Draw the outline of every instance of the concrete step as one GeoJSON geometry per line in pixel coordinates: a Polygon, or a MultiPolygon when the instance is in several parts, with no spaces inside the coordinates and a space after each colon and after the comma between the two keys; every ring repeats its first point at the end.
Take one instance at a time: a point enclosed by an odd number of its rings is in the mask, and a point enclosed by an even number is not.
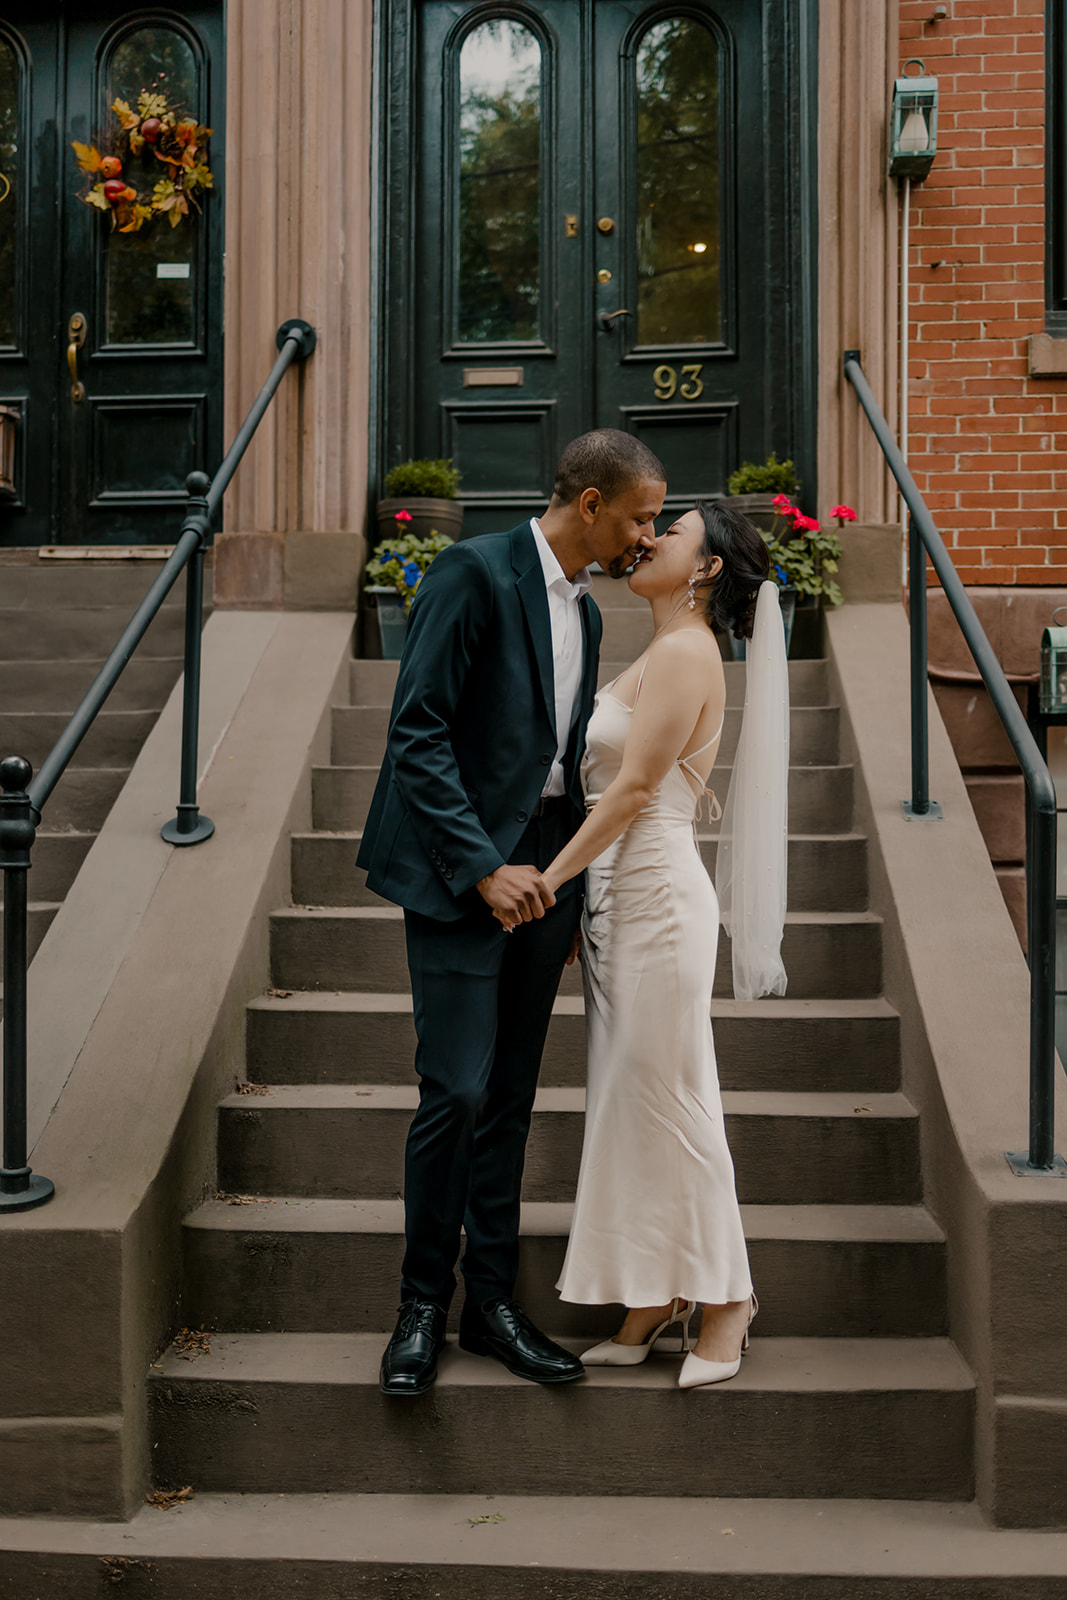
{"type": "Polygon", "coordinates": [[[149,1375],[152,1464],[158,1484],[195,1485],[200,1492],[291,1493],[364,1492],[538,1494],[565,1488],[572,1494],[887,1496],[960,1501],[972,1493],[973,1381],[955,1348],[945,1340],[756,1339],[739,1375],[729,1384],[682,1393],[676,1388],[677,1358],[655,1356],[633,1370],[595,1369],[563,1392],[515,1379],[496,1362],[446,1347],[437,1384],[426,1398],[404,1405],[379,1394],[380,1335],[252,1334],[213,1338],[210,1353],[190,1362],[171,1349],[149,1375]]]}
{"type": "MultiPolygon", "coordinates": [[[[82,561],[62,560],[20,561],[13,565],[7,558],[13,552],[0,552],[0,610],[17,609],[36,611],[96,608],[112,608],[132,614],[160,572],[164,561],[138,558],[123,561],[92,558],[82,561]]],[[[164,607],[184,613],[185,581],[180,575],[164,602],[164,607]]],[[[210,553],[203,581],[205,610],[212,606],[213,578],[210,553]]]]}
{"type": "MultiPolygon", "coordinates": [[[[0,661],[0,707],[23,712],[63,712],[69,716],[78,706],[104,663],[101,658],[92,660],[18,661],[0,661]]],[[[136,654],[127,665],[107,701],[108,710],[160,710],[184,669],[181,656],[141,660],[136,654]]]]}
{"type": "Polygon", "coordinates": [[[31,901],[27,909],[27,963],[32,961],[60,907],[58,902],[50,903],[31,901]]]}
{"type": "MultiPolygon", "coordinates": [[[[40,610],[0,607],[0,659],[11,661],[36,661],[103,659],[109,654],[119,639],[135,608],[135,604],[128,606],[53,606],[40,610]]],[[[184,651],[184,605],[171,605],[162,609],[150,626],[137,652],[142,659],[180,656],[184,651]]]]}
{"type": "MultiPolygon", "coordinates": [[[[853,823],[853,768],[849,766],[792,766],[789,777],[789,831],[808,834],[849,832],[853,823]]],[[[312,768],[312,827],[322,830],[358,830],[364,825],[379,770],[379,762],[362,765],[335,765],[312,768]]],[[[715,765],[714,780],[718,793],[726,795],[733,770],[728,762],[715,765]]]]}
{"type": "MultiPolygon", "coordinates": [[[[391,703],[400,663],[354,659],[350,664],[350,692],[352,705],[387,705],[391,703]]],[[[829,699],[828,664],[824,659],[788,663],[791,705],[824,705],[829,699]]],[[[724,666],[727,689],[727,703],[732,706],[744,705],[745,663],[726,662],[724,666]]],[[[627,660],[609,660],[601,654],[598,678],[601,687],[626,670],[627,660]]]]}
{"type": "MultiPolygon", "coordinates": [[[[336,706],[333,711],[331,762],[338,766],[378,765],[383,757],[390,712],[387,706],[336,706]]],[[[837,762],[839,742],[839,708],[835,706],[794,706],[790,714],[790,762],[793,767],[823,766],[837,762]]],[[[732,763],[740,731],[742,712],[736,707],[727,710],[719,755],[725,765],[732,763]]]]}
{"type": "MultiPolygon", "coordinates": [[[[65,896],[93,842],[94,833],[54,833],[38,832],[32,851],[32,864],[28,881],[29,893],[35,902],[60,902],[65,896]]],[[[0,874],[0,905],[4,897],[4,878],[0,874]]]]}
{"type": "MultiPolygon", "coordinates": [[[[187,1217],[184,1229],[185,1292],[181,1317],[187,1326],[246,1332],[383,1332],[393,1326],[404,1241],[402,1202],[284,1198],[239,1205],[210,1200],[187,1217]]],[[[853,1337],[888,1336],[927,1337],[946,1333],[944,1238],[924,1208],[884,1206],[752,1206],[743,1209],[753,1277],[760,1299],[759,1330],[765,1336],[853,1337]]],[[[573,1208],[566,1204],[534,1203],[523,1206],[517,1298],[536,1323],[557,1337],[606,1338],[621,1321],[618,1307],[569,1305],[561,1302],[554,1287],[562,1267],[573,1208]]],[[[462,1295],[456,1295],[450,1322],[456,1329],[462,1295]]]]}
{"type": "MultiPolygon", "coordinates": [[[[900,1016],[884,999],[799,1001],[787,998],[746,1003],[720,999],[712,1004],[712,1016],[720,1080],[724,1089],[769,1090],[786,1087],[799,1091],[892,1092],[900,1085],[900,1016]]],[[[410,994],[312,992],[257,996],[247,1009],[246,1058],[248,1077],[259,1084],[413,1084],[415,1039],[410,994]]],[[[585,1080],[585,1024],[583,1002],[579,996],[561,996],[556,1000],[539,1078],[545,1087],[581,1086],[585,1080]]]]}
{"type": "MultiPolygon", "coordinates": [[[[393,907],[285,908],[271,916],[271,969],[273,986],[290,989],[408,991],[408,977],[404,947],[402,913],[393,907]]],[[[857,998],[881,994],[881,920],[869,913],[807,913],[787,913],[782,949],[792,999],[857,998]]],[[[725,998],[733,997],[728,938],[724,934],[718,942],[715,993],[725,998]]],[[[582,987],[578,964],[564,970],[561,993],[579,993],[582,987]]]]}
{"type": "MultiPolygon", "coordinates": [[[[144,742],[159,716],[159,708],[152,710],[124,711],[104,710],[100,712],[72,759],[72,764],[83,768],[118,767],[132,768],[144,742]]],[[[0,751],[24,756],[37,770],[67,727],[69,716],[65,713],[1,711],[0,716],[0,751]]]]}
{"type": "MultiPolygon", "coordinates": [[[[741,1203],[773,1205],[908,1205],[921,1199],[918,1116],[903,1094],[872,1095],[777,1092],[724,1091],[723,1104],[741,1203]]],[[[239,1194],[354,1199],[394,1199],[402,1193],[404,1144],[419,1090],[402,1086],[276,1085],[263,1095],[231,1094],[218,1103],[218,1175],[221,1189],[239,1194]]],[[[581,1088],[543,1088],[538,1091],[526,1156],[522,1196],[529,1201],[571,1201],[583,1138],[585,1095],[581,1088]]]]}
{"type": "MultiPolygon", "coordinates": [[[[791,910],[851,911],[867,909],[868,893],[866,839],[859,834],[828,836],[791,835],[789,842],[788,871],[788,904],[791,910]]],[[[366,873],[355,864],[361,835],[357,833],[317,832],[292,836],[292,898],[299,905],[381,905],[386,902],[366,888],[366,873]]],[[[714,876],[718,837],[704,833],[700,839],[702,857],[709,872],[714,876]]]]}
{"type": "Polygon", "coordinates": [[[124,766],[91,768],[75,766],[67,769],[46,804],[44,811],[44,825],[52,832],[97,833],[101,827],[129,775],[129,768],[124,766]]]}
{"type": "MultiPolygon", "coordinates": [[[[992,1528],[974,1503],[894,1499],[754,1498],[568,1496],[564,1472],[549,1495],[385,1494],[249,1495],[198,1493],[172,1513],[142,1506],[127,1523],[28,1518],[0,1521],[0,1567],[8,1584],[4,1600],[97,1600],[106,1585],[144,1586],[158,1600],[364,1600],[393,1595],[445,1600],[920,1600],[1063,1600],[1067,1534],[992,1528]]],[[[420,1419],[437,1413],[428,1401],[419,1403],[420,1419]]]]}
{"type": "Polygon", "coordinates": [[[654,629],[650,611],[627,606],[612,606],[601,611],[603,631],[600,654],[607,660],[618,660],[631,661],[646,647],[653,637],[654,629]]]}

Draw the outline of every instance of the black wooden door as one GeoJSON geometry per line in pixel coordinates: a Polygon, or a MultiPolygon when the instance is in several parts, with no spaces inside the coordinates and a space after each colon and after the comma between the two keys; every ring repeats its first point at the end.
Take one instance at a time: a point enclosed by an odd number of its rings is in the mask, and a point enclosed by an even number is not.
{"type": "Polygon", "coordinates": [[[452,455],[462,472],[467,534],[505,525],[544,506],[562,444],[586,427],[614,426],[639,434],[662,459],[668,472],[667,510],[725,490],[726,477],[742,458],[794,455],[811,484],[814,375],[808,298],[812,281],[804,121],[805,73],[815,71],[811,0],[551,0],[498,4],[474,0],[393,1],[387,47],[389,247],[386,268],[382,466],[413,455],[452,455]]]}
{"type": "MultiPolygon", "coordinates": [[[[16,501],[0,505],[0,543],[170,543],[176,535],[186,473],[217,461],[221,437],[222,195],[200,191],[201,204],[172,228],[165,212],[131,233],[111,227],[112,217],[80,198],[90,182],[78,166],[72,140],[108,153],[118,120],[110,107],[117,98],[135,107],[142,91],[157,93],[198,123],[214,128],[206,159],[216,181],[222,170],[223,35],[221,5],[205,0],[185,8],[118,6],[98,0],[5,0],[0,32],[0,164],[12,188],[0,207],[0,399],[20,410],[16,501]]],[[[123,180],[145,198],[170,171],[148,143],[138,155],[124,154],[123,180]]]]}

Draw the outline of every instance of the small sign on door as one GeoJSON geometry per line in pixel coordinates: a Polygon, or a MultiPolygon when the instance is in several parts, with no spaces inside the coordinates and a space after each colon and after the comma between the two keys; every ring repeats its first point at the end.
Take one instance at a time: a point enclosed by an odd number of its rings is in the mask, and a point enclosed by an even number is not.
{"type": "Polygon", "coordinates": [[[157,279],[183,280],[190,277],[190,263],[172,263],[158,262],[156,268],[157,279]]]}

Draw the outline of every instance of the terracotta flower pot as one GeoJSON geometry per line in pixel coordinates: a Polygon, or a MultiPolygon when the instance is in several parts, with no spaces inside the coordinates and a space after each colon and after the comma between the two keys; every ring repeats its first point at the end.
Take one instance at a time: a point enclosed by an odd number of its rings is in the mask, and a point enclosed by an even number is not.
{"type": "Polygon", "coordinates": [[[457,500],[420,496],[404,498],[385,498],[377,503],[378,542],[402,534],[413,534],[423,539],[435,530],[457,540],[460,536],[463,519],[463,507],[457,500]],[[401,523],[395,521],[396,512],[403,510],[409,512],[412,520],[401,523]]]}

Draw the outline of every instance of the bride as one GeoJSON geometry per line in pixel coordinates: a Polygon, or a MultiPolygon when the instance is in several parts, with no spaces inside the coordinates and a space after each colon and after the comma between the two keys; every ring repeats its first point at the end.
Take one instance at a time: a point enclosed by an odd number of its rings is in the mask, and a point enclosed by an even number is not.
{"type": "Polygon", "coordinates": [[[585,1134],[571,1235],[558,1288],[564,1301],[586,1304],[622,1303],[629,1309],[618,1333],[583,1356],[586,1365],[628,1365],[643,1361],[666,1328],[677,1321],[689,1352],[689,1322],[697,1303],[703,1306],[698,1337],[678,1376],[681,1388],[716,1382],[737,1374],[756,1307],[720,1099],[709,1013],[721,909],[696,847],[695,818],[718,752],[725,716],[725,677],[712,626],[730,629],[749,644],[745,719],[720,836],[717,870],[724,924],[732,935],[735,996],[746,999],[786,989],[779,953],[785,905],[786,786],[788,763],[788,685],[777,587],[767,581],[768,551],[759,531],[741,514],[716,503],[702,503],[677,519],[630,573],[630,588],[650,603],[656,632],[644,653],[596,698],[583,768],[588,817],[543,875],[551,891],[587,870],[582,952],[588,1036],[588,1078],[585,1134]]]}

